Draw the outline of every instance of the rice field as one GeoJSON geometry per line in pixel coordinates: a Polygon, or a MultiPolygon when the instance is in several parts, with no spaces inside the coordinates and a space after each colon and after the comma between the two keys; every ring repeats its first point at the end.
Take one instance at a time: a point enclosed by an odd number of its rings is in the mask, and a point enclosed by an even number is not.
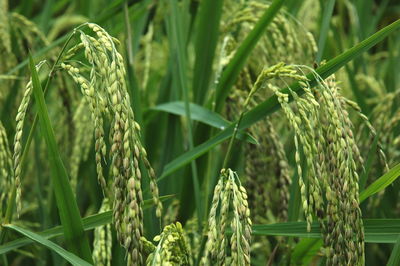
{"type": "Polygon", "coordinates": [[[400,265],[400,137],[400,3],[396,0],[142,0],[23,0],[0,0],[0,265],[104,265],[240,265],[400,265]]]}

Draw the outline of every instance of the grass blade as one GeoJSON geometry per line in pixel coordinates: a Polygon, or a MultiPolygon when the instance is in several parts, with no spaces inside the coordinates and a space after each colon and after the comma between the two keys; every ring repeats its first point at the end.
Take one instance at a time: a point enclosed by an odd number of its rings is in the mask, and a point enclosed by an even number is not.
{"type": "Polygon", "coordinates": [[[400,175],[400,163],[399,163],[382,176],[375,181],[363,191],[361,192],[360,197],[360,202],[364,201],[366,199],[372,195],[384,189],[395,181],[400,175]]]}
{"type": "MultiPolygon", "coordinates": [[[[97,227],[102,226],[108,224],[112,222],[112,211],[105,211],[107,212],[100,213],[86,217],[82,219],[83,227],[85,231],[91,230],[97,227]]],[[[0,246],[0,255],[19,248],[25,246],[34,242],[31,238],[21,238],[9,242],[4,244],[0,246]]],[[[42,237],[46,239],[62,236],[63,234],[63,226],[57,226],[52,228],[51,228],[38,233],[37,234],[42,237]]],[[[143,210],[151,208],[154,204],[153,199],[149,199],[144,201],[143,206],[143,210]]],[[[174,197],[176,195],[166,195],[160,197],[161,202],[163,202],[174,197]]]]}
{"type": "MultiPolygon", "coordinates": [[[[400,27],[400,20],[397,20],[351,48],[329,61],[324,65],[316,69],[316,72],[324,79],[334,73],[339,69],[362,53],[366,51],[378,43],[384,38],[396,30],[400,27]]],[[[215,136],[203,143],[195,147],[191,150],[181,155],[165,166],[163,174],[159,177],[162,179],[208,151],[229,138],[233,133],[236,123],[232,123],[229,127],[215,136]]],[[[276,96],[272,96],[249,111],[243,116],[239,129],[240,130],[246,129],[258,121],[278,110],[280,107],[276,96]]],[[[300,95],[304,92],[298,83],[295,83],[290,86],[293,91],[300,95]]],[[[308,75],[309,82],[311,86],[315,86],[317,82],[315,77],[312,75],[308,75]]],[[[282,91],[284,92],[288,92],[287,88],[282,91]]]]}
{"type": "Polygon", "coordinates": [[[51,169],[51,178],[61,221],[64,227],[64,234],[69,250],[81,257],[89,262],[92,262],[92,258],[88,240],[84,232],[78,207],[73,194],[69,181],[68,175],[61,159],[56,142],[53,129],[49,117],[43,93],[37,72],[31,55],[29,55],[30,68],[32,76],[33,92],[37,105],[42,134],[44,137],[47,145],[49,158],[51,169]]]}
{"type": "Polygon", "coordinates": [[[294,265],[310,265],[311,260],[319,250],[321,246],[320,240],[319,239],[309,238],[304,238],[297,244],[293,251],[291,258],[291,263],[294,265]]]}
{"type": "MultiPolygon", "coordinates": [[[[191,117],[192,120],[201,122],[203,123],[219,129],[224,129],[229,126],[231,122],[225,119],[220,115],[212,111],[194,103],[190,103],[191,117]]],[[[176,101],[174,102],[170,102],[158,105],[150,109],[152,110],[163,111],[169,113],[182,116],[186,115],[184,107],[184,103],[180,101],[176,101]]],[[[258,144],[256,139],[249,135],[250,134],[244,133],[246,141],[254,144],[258,144]]],[[[243,134],[238,134],[237,139],[243,139],[243,134]]]]}
{"type": "Polygon", "coordinates": [[[82,266],[88,266],[93,265],[83,260],[72,253],[69,252],[53,242],[48,240],[41,236],[35,233],[15,225],[8,224],[3,226],[14,230],[22,234],[36,242],[43,245],[52,250],[58,254],[73,265],[82,266]]]}
{"type": "MultiPolygon", "coordinates": [[[[178,4],[177,0],[170,1],[171,5],[171,11],[170,22],[172,27],[169,35],[170,43],[176,61],[176,69],[175,67],[173,73],[183,97],[187,129],[187,138],[190,151],[194,146],[192,126],[189,94],[188,85],[187,87],[188,82],[185,70],[187,62],[186,53],[186,49],[183,45],[186,43],[184,34],[183,23],[185,14],[182,12],[183,8],[178,8],[178,4]]],[[[191,164],[192,179],[197,213],[199,230],[202,231],[203,211],[203,206],[200,194],[200,187],[197,168],[196,161],[192,159],[191,164]]]]}
{"type": "Polygon", "coordinates": [[[328,0],[325,5],[322,18],[322,21],[318,43],[318,50],[316,58],[316,63],[320,63],[322,58],[325,46],[326,40],[328,35],[329,29],[330,20],[332,16],[333,10],[335,4],[335,0],[328,0]]]}
{"type": "Polygon", "coordinates": [[[400,236],[398,236],[396,243],[394,246],[390,256],[389,260],[387,264],[389,266],[393,266],[400,265],[400,236]]]}
{"type": "Polygon", "coordinates": [[[193,87],[194,101],[199,104],[202,104],[207,94],[209,87],[211,78],[214,55],[217,44],[219,29],[219,24],[221,16],[223,0],[205,0],[200,2],[196,37],[195,41],[196,57],[194,67],[193,87]]]}
{"type": "MultiPolygon", "coordinates": [[[[230,125],[230,122],[226,120],[220,115],[212,111],[194,103],[190,103],[191,116],[192,120],[198,121],[216,128],[222,129],[230,125]]],[[[175,101],[161,104],[150,109],[152,110],[163,111],[169,113],[175,114],[176,115],[185,116],[184,102],[180,101],[175,101]]]]}
{"type": "MultiPolygon", "coordinates": [[[[322,236],[319,223],[316,222],[312,224],[310,232],[307,232],[307,226],[306,222],[290,222],[286,223],[281,223],[266,225],[253,225],[253,235],[285,236],[307,238],[321,238],[322,236]]],[[[369,243],[395,243],[400,234],[400,219],[363,219],[365,235],[365,241],[369,243]]]]}
{"type": "Polygon", "coordinates": [[[240,46],[232,59],[229,63],[226,68],[223,72],[217,88],[216,101],[216,111],[220,111],[224,105],[224,102],[228,94],[230,89],[235,82],[240,72],[244,66],[248,57],[254,48],[264,32],[266,28],[273,19],[281,7],[285,0],[274,0],[267,10],[264,13],[252,30],[240,46]]]}

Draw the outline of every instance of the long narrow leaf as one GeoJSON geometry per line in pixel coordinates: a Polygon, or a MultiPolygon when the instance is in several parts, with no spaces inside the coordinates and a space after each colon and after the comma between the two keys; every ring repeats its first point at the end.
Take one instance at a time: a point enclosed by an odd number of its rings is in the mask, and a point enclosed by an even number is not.
{"type": "MultiPolygon", "coordinates": [[[[314,222],[311,227],[311,231],[307,233],[307,226],[306,222],[290,222],[286,223],[282,223],[266,225],[253,225],[253,235],[285,236],[307,238],[321,238],[322,236],[319,223],[314,222]]],[[[400,234],[400,219],[363,219],[365,235],[365,241],[369,243],[395,243],[400,234]]]]}
{"type": "MultiPolygon", "coordinates": [[[[85,231],[91,230],[97,227],[102,226],[108,224],[112,222],[112,211],[105,211],[107,212],[100,213],[86,217],[82,219],[83,227],[85,231]]],[[[21,238],[9,242],[4,244],[0,246],[0,255],[16,249],[25,246],[34,242],[32,239],[26,238],[21,238]]],[[[50,239],[56,237],[63,236],[63,226],[57,226],[52,228],[51,228],[38,233],[37,234],[46,239],[50,239]]],[[[152,199],[144,200],[143,209],[144,210],[148,209],[155,205],[152,199]]],[[[166,195],[159,198],[163,202],[174,197],[176,195],[166,195]]]]}
{"type": "MultiPolygon", "coordinates": [[[[173,69],[173,75],[181,92],[183,97],[186,120],[187,132],[187,138],[189,150],[193,150],[194,144],[191,115],[188,82],[186,70],[187,60],[187,53],[185,45],[185,39],[183,27],[184,15],[183,9],[178,7],[178,3],[177,0],[170,1],[171,7],[171,14],[170,19],[172,27],[169,35],[170,43],[176,62],[176,68],[173,69]]],[[[203,209],[203,203],[200,194],[200,187],[198,175],[197,165],[195,160],[191,160],[192,184],[197,213],[199,230],[202,231],[203,209]]]]}
{"type": "Polygon", "coordinates": [[[22,234],[36,242],[43,245],[52,250],[58,254],[73,265],[80,266],[89,266],[93,264],[91,264],[83,260],[72,253],[69,252],[64,249],[58,245],[51,241],[46,239],[43,237],[35,233],[15,225],[9,224],[7,225],[3,225],[6,227],[14,230],[22,234]]]}
{"type": "Polygon", "coordinates": [[[320,62],[322,58],[325,46],[326,40],[328,35],[329,29],[330,20],[332,15],[334,6],[335,4],[335,0],[327,0],[325,4],[323,13],[322,17],[322,21],[320,30],[320,34],[318,42],[318,50],[316,58],[317,63],[321,63],[320,62]]]}
{"type": "Polygon", "coordinates": [[[32,76],[33,92],[35,97],[40,123],[41,132],[47,144],[48,154],[51,170],[51,178],[61,221],[63,225],[66,242],[69,250],[89,262],[92,262],[92,258],[88,240],[84,231],[78,207],[70,185],[68,175],[61,159],[56,142],[54,132],[49,117],[43,93],[37,72],[31,55],[29,55],[30,68],[32,76]]]}
{"type": "Polygon", "coordinates": [[[309,265],[311,260],[320,249],[321,247],[321,241],[320,239],[308,238],[304,238],[296,245],[291,256],[291,263],[295,265],[309,265]]]}
{"type": "MultiPolygon", "coordinates": [[[[229,121],[224,119],[223,117],[216,113],[199,105],[190,102],[191,118],[192,120],[201,122],[208,125],[212,126],[218,129],[224,129],[230,125],[229,121]]],[[[174,102],[170,102],[158,105],[150,109],[153,110],[162,111],[182,116],[186,116],[185,110],[184,103],[180,101],[176,101],[174,102]]],[[[246,134],[238,134],[237,139],[242,139],[244,138],[249,142],[253,144],[258,144],[257,140],[249,134],[245,133],[246,134]]]]}
{"type": "Polygon", "coordinates": [[[204,0],[200,2],[196,37],[195,42],[196,56],[194,68],[193,86],[194,100],[197,104],[202,104],[208,92],[211,78],[214,55],[217,44],[219,29],[219,22],[221,17],[223,0],[204,0]]]}
{"type": "Polygon", "coordinates": [[[393,183],[400,175],[400,163],[399,163],[382,176],[379,178],[364,190],[360,195],[360,202],[364,201],[365,199],[374,194],[384,189],[389,185],[393,183]]]}
{"type": "Polygon", "coordinates": [[[400,235],[399,235],[391,253],[389,260],[387,264],[389,266],[395,266],[400,265],[400,235]]]}
{"type": "MultiPolygon", "coordinates": [[[[229,126],[230,122],[226,120],[220,115],[212,111],[194,103],[190,103],[191,117],[192,120],[198,121],[203,123],[214,127],[219,129],[223,129],[229,126]]],[[[151,110],[163,111],[177,115],[185,116],[185,111],[184,102],[180,101],[176,101],[172,102],[164,103],[151,108],[151,110]]]]}

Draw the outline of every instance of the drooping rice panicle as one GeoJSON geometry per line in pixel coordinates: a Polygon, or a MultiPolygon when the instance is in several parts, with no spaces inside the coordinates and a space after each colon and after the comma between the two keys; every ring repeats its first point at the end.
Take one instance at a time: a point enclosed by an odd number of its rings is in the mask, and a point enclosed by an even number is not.
{"type": "Polygon", "coordinates": [[[155,237],[154,241],[159,242],[158,243],[153,252],[148,256],[146,264],[150,266],[151,265],[190,265],[192,264],[190,251],[186,236],[181,224],[178,221],[176,224],[172,224],[165,226],[161,234],[155,237]]]}
{"type": "Polygon", "coordinates": [[[214,194],[208,221],[208,229],[207,240],[204,253],[201,260],[201,265],[211,265],[209,264],[223,265],[229,261],[236,265],[250,265],[251,220],[250,219],[250,212],[247,200],[248,197],[245,188],[241,185],[238,175],[230,169],[223,169],[214,190],[214,194]],[[226,236],[225,232],[229,225],[232,229],[233,233],[230,239],[226,236]],[[231,253],[228,257],[227,248],[229,245],[231,253]]]}
{"type": "MultiPolygon", "coordinates": [[[[107,224],[102,226],[96,227],[94,231],[93,252],[93,258],[95,265],[106,266],[111,266],[112,258],[112,235],[111,224],[107,224]]],[[[99,211],[101,213],[111,210],[109,198],[104,198],[101,207],[99,211]]]]}

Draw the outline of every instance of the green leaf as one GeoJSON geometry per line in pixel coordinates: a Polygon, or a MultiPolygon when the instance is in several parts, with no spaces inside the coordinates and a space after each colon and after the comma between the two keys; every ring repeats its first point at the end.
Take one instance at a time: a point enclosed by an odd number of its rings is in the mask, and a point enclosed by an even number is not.
{"type": "Polygon", "coordinates": [[[390,256],[389,260],[387,264],[389,266],[395,266],[400,265],[400,236],[398,236],[396,243],[394,246],[390,256]]]}
{"type": "MultiPolygon", "coordinates": [[[[231,122],[225,119],[220,115],[212,111],[194,103],[190,103],[191,117],[192,120],[201,122],[205,124],[209,125],[222,130],[229,126],[231,122]]],[[[178,115],[183,116],[187,115],[185,114],[184,103],[181,101],[174,101],[176,102],[171,102],[160,104],[150,109],[153,110],[162,111],[178,115]]],[[[249,142],[253,144],[258,144],[257,140],[249,134],[245,133],[246,134],[238,134],[238,139],[242,139],[244,138],[249,142]]]]}
{"type": "Polygon", "coordinates": [[[310,265],[311,260],[320,249],[322,244],[320,239],[309,238],[305,238],[300,240],[300,241],[295,247],[291,256],[291,263],[294,265],[310,265]]]}
{"type": "Polygon", "coordinates": [[[215,50],[217,45],[220,20],[222,12],[223,0],[204,0],[200,2],[199,13],[197,17],[197,29],[195,41],[195,45],[196,55],[193,74],[193,85],[194,103],[202,104],[209,90],[212,71],[213,61],[215,54],[215,50]]]}
{"type": "Polygon", "coordinates": [[[3,226],[14,230],[22,234],[36,242],[43,245],[52,250],[58,254],[73,265],[82,266],[88,266],[93,265],[83,260],[72,253],[69,252],[53,242],[48,240],[41,236],[35,233],[15,225],[10,224],[6,225],[3,225],[3,226]]]}
{"type": "MultiPolygon", "coordinates": [[[[187,132],[187,139],[189,150],[192,150],[194,146],[192,125],[189,94],[188,81],[186,70],[187,70],[187,60],[186,41],[184,33],[184,24],[185,8],[178,8],[178,1],[175,0],[170,1],[171,9],[171,13],[168,19],[169,19],[171,27],[168,36],[173,57],[176,62],[176,66],[173,70],[173,76],[177,83],[177,87],[181,92],[183,97],[186,120],[187,132]]],[[[198,175],[197,165],[195,160],[191,160],[191,169],[193,186],[193,190],[197,213],[199,230],[202,231],[203,211],[203,202],[201,199],[200,191],[201,191],[198,175]]]]}
{"type": "MultiPolygon", "coordinates": [[[[220,115],[212,111],[194,103],[190,103],[191,116],[192,120],[198,121],[203,123],[214,127],[220,129],[225,129],[225,127],[229,126],[230,122],[226,120],[220,115]]],[[[181,101],[176,101],[172,102],[164,103],[151,108],[151,110],[163,111],[177,115],[185,116],[184,103],[181,101]]]]}
{"type": "MultiPolygon", "coordinates": [[[[311,231],[307,232],[307,222],[289,222],[287,223],[281,223],[266,225],[253,225],[253,235],[260,235],[300,237],[301,238],[321,238],[322,236],[320,229],[319,223],[314,222],[311,227],[311,231]]],[[[397,239],[400,234],[400,219],[364,219],[363,221],[364,225],[365,241],[369,243],[396,243],[397,239]]]]}
{"type": "MultiPolygon", "coordinates": [[[[85,231],[91,230],[97,227],[102,226],[108,224],[112,222],[112,211],[107,211],[105,212],[89,216],[82,219],[83,227],[85,231]]],[[[26,238],[21,238],[9,242],[5,244],[0,246],[0,255],[8,252],[15,249],[25,246],[34,242],[32,239],[26,238]]],[[[45,230],[36,234],[46,239],[57,237],[63,235],[63,226],[58,226],[45,230]]],[[[143,206],[143,210],[148,209],[155,205],[152,199],[144,200],[143,206]]],[[[174,197],[176,195],[166,195],[159,198],[163,202],[174,197]]]]}
{"type": "Polygon", "coordinates": [[[88,262],[92,262],[92,258],[88,240],[84,231],[78,207],[70,185],[68,175],[61,159],[58,149],[53,129],[49,117],[40,81],[31,55],[29,54],[30,69],[32,76],[33,93],[36,101],[37,110],[40,122],[40,126],[41,132],[46,142],[48,151],[48,157],[51,169],[51,173],[52,187],[55,194],[61,222],[63,224],[64,234],[68,249],[72,252],[83,258],[88,262]]]}
{"type": "Polygon", "coordinates": [[[234,83],[235,83],[238,76],[245,64],[247,59],[263,34],[266,28],[273,19],[278,12],[285,0],[274,0],[269,7],[258,21],[252,30],[241,44],[231,61],[228,64],[226,68],[223,72],[217,88],[216,101],[216,111],[220,111],[224,105],[225,100],[228,95],[231,88],[234,83]]]}
{"type": "Polygon", "coordinates": [[[325,4],[323,13],[322,18],[322,22],[320,30],[320,34],[318,42],[318,50],[316,58],[317,63],[320,63],[322,58],[325,45],[329,30],[330,20],[331,19],[335,3],[335,0],[327,0],[325,4]]]}
{"type": "Polygon", "coordinates": [[[363,201],[372,195],[384,189],[395,181],[400,175],[400,163],[399,163],[382,176],[375,181],[363,191],[361,193],[359,198],[361,203],[363,201]]]}
{"type": "MultiPolygon", "coordinates": [[[[324,79],[334,73],[339,69],[362,53],[366,51],[381,41],[381,40],[400,27],[400,20],[397,20],[351,48],[328,62],[324,65],[316,69],[316,72],[324,79]]],[[[160,179],[164,178],[193,160],[197,158],[216,146],[229,138],[233,133],[236,123],[232,123],[229,127],[205,142],[195,147],[191,150],[179,156],[171,162],[166,165],[160,179]]],[[[276,96],[272,96],[245,114],[239,127],[239,131],[245,129],[267,116],[280,109],[280,105],[276,96]]],[[[297,94],[303,94],[304,92],[301,88],[300,84],[295,83],[290,86],[292,90],[297,92],[297,94]]],[[[310,81],[311,86],[315,86],[317,83],[315,76],[311,74],[307,76],[310,81]]],[[[283,92],[287,93],[289,89],[285,88],[283,92]]]]}

